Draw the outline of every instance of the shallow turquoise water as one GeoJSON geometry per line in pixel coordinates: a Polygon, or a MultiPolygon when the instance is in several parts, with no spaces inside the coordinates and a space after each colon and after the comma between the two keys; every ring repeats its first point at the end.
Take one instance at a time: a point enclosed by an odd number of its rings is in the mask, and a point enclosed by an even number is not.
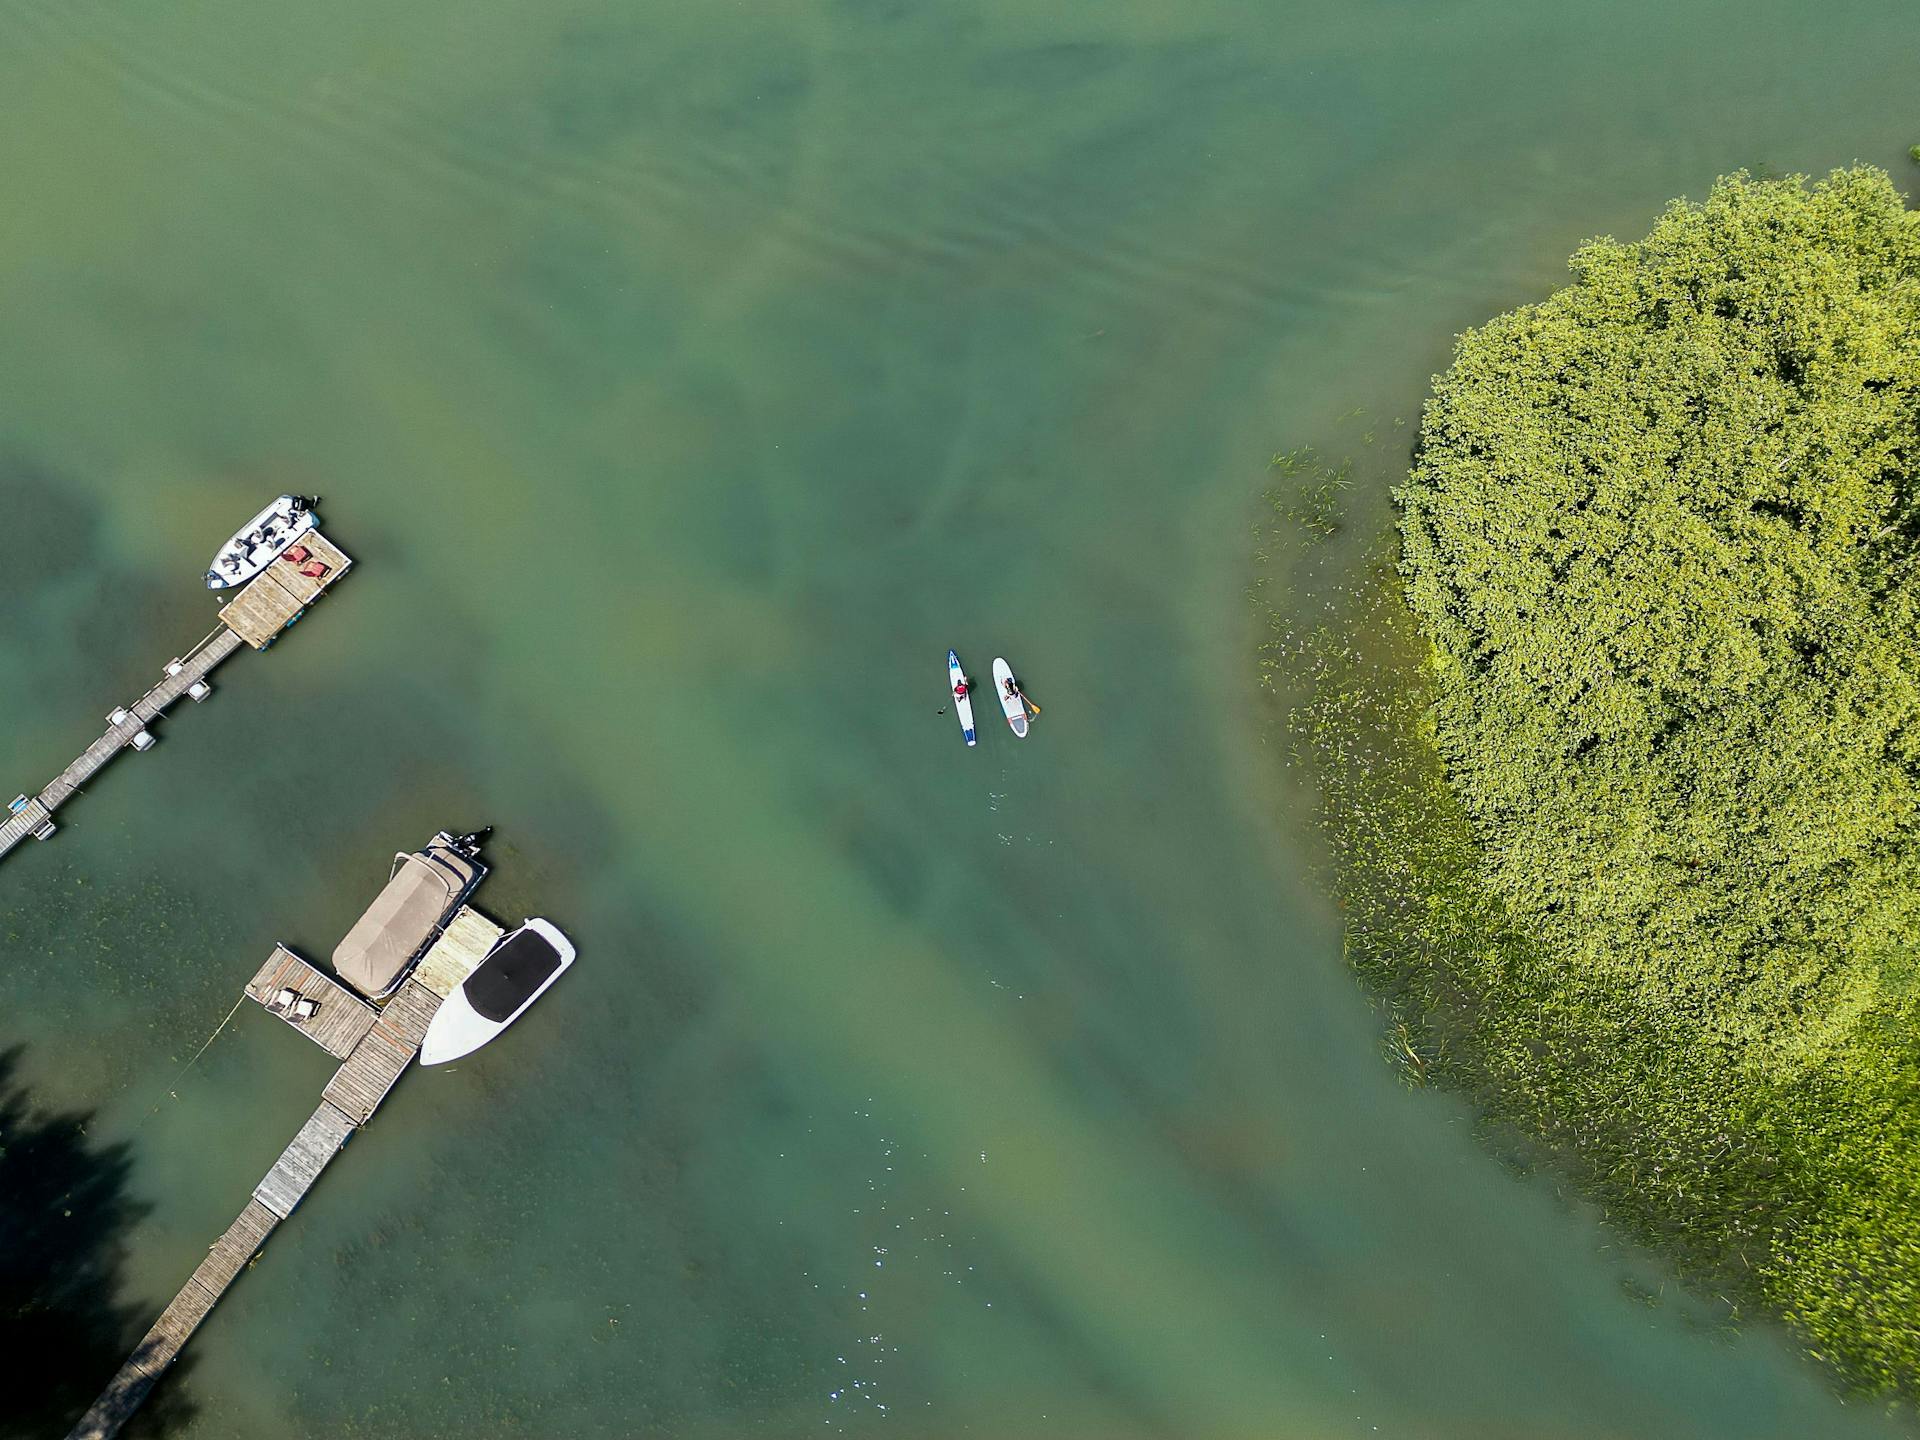
{"type": "MultiPolygon", "coordinates": [[[[1640,232],[1663,201],[1736,166],[1818,170],[1859,158],[1900,166],[1914,121],[1905,5],[1412,6],[740,4],[132,4],[3,4],[0,258],[1,749],[15,788],[37,787],[212,619],[195,579],[217,541],[273,492],[310,491],[361,569],[278,648],[236,658],[151,755],[123,760],[0,880],[8,1000],[0,1024],[42,1102],[95,1110],[90,1136],[134,1145],[126,1298],[145,1313],[171,1294],[315,1101],[325,1059],[251,1011],[180,1074],[276,938],[324,956],[404,848],[441,826],[498,825],[488,909],[556,916],[580,941],[582,963],[525,1024],[469,1065],[411,1076],[195,1340],[185,1437],[852,1434],[1231,1437],[1872,1436],[1902,1427],[1828,1395],[1818,1373],[1764,1326],[1736,1336],[1543,1180],[1517,1180],[1475,1143],[1461,1105],[1396,1086],[1315,889],[1306,816],[1261,737],[1245,586],[1267,456],[1410,416],[1456,329],[1552,285],[1583,235],[1640,232]],[[1046,711],[1023,745],[986,714],[976,752],[936,713],[949,643],[979,672],[1007,652],[1046,711]]],[[[1356,508],[1375,517],[1392,466],[1375,464],[1356,508]]]]}

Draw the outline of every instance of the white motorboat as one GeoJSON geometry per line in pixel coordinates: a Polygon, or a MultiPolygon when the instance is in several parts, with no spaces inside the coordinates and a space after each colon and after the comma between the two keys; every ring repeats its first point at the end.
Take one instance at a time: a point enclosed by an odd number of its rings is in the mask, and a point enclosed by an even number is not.
{"type": "Polygon", "coordinates": [[[435,1013],[424,1036],[419,1057],[421,1065],[437,1065],[466,1056],[491,1041],[524,1013],[576,958],[572,943],[549,921],[535,917],[501,939],[435,1013]]]}
{"type": "Polygon", "coordinates": [[[303,535],[316,527],[313,503],[305,497],[283,494],[239,531],[218,551],[206,576],[207,588],[214,590],[241,586],[259,575],[303,535]]]}

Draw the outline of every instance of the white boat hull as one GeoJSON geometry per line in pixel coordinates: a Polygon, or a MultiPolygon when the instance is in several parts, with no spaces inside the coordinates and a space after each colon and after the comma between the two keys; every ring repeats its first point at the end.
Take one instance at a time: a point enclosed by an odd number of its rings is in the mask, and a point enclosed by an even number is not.
{"type": "Polygon", "coordinates": [[[577,952],[565,935],[545,919],[529,919],[517,930],[502,938],[462,984],[449,995],[434,1015],[423,1038],[419,1059],[423,1066],[443,1064],[469,1055],[494,1039],[520,1017],[571,965],[577,952]],[[475,996],[499,989],[488,982],[500,978],[496,975],[483,976],[489,965],[498,963],[510,945],[528,935],[536,936],[552,949],[555,959],[552,968],[507,1009],[495,1004],[489,1014],[486,1000],[476,1004],[475,996]]]}
{"type": "Polygon", "coordinates": [[[207,588],[217,590],[244,585],[259,575],[302,536],[315,528],[316,518],[312,509],[299,497],[284,494],[257,515],[225,544],[215,556],[206,577],[207,588]]]}

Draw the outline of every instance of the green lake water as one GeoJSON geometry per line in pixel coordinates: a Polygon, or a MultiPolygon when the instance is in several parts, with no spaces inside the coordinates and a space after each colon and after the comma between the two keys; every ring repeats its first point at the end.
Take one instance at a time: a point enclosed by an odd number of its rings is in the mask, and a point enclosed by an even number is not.
{"type": "Polygon", "coordinates": [[[1,1033],[39,1104],[91,1113],[90,1143],[131,1146],[121,1297],[143,1317],[170,1297],[317,1100],[326,1057],[249,1008],[181,1075],[276,939],[323,957],[383,881],[389,856],[444,826],[497,825],[487,909],[554,916],[579,942],[580,964],[505,1041],[449,1071],[412,1073],[214,1315],[172,1382],[187,1438],[873,1435],[1238,1440],[1899,1436],[1908,1423],[1839,1399],[1778,1331],[1729,1326],[1542,1177],[1518,1178],[1477,1141],[1462,1103],[1398,1085],[1316,888],[1310,815],[1263,732],[1247,586],[1269,455],[1379,425],[1354,511],[1375,527],[1419,397],[1458,329],[1553,286],[1584,235],[1642,233],[1661,204],[1735,167],[1820,171],[1858,158],[1898,168],[1919,131],[1910,4],[1430,4],[602,2],[0,2],[0,750],[8,789],[37,789],[213,620],[198,578],[217,542],[273,493],[309,492],[360,569],[269,654],[244,654],[65,814],[60,835],[0,867],[1,1033]],[[978,672],[1007,653],[1045,710],[1024,744],[987,712],[973,752],[940,707],[949,644],[978,672]]]}

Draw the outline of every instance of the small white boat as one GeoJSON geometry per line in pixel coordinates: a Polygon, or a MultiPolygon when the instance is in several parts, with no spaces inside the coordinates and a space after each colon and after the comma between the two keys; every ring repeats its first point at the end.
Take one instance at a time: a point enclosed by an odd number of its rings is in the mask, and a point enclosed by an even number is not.
{"type": "Polygon", "coordinates": [[[501,939],[435,1013],[424,1036],[419,1057],[421,1065],[437,1065],[460,1058],[484,1046],[516,1020],[572,964],[576,953],[569,939],[547,920],[534,918],[501,939]]]}
{"type": "Polygon", "coordinates": [[[956,711],[963,733],[965,744],[970,747],[975,746],[977,738],[971,701],[971,683],[962,668],[956,652],[950,648],[948,654],[949,680],[956,711]]]}
{"type": "Polygon", "coordinates": [[[1016,738],[1025,738],[1028,733],[1028,714],[1026,700],[1010,667],[1004,658],[997,658],[992,662],[995,688],[1005,716],[1016,738]]]}
{"type": "Polygon", "coordinates": [[[256,577],[317,524],[311,501],[302,496],[282,495],[238,532],[218,551],[206,576],[207,588],[215,590],[240,586],[256,577]]]}

